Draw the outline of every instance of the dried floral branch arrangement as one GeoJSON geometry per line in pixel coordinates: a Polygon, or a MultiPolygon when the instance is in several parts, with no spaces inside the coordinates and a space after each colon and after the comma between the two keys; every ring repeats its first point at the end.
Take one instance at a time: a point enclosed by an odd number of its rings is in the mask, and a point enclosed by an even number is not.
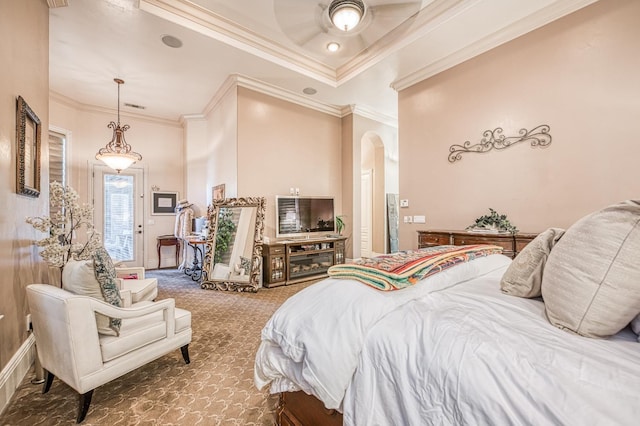
{"type": "Polygon", "coordinates": [[[90,259],[96,249],[102,245],[100,234],[95,229],[93,223],[93,208],[86,204],[79,205],[78,201],[79,197],[77,192],[70,187],[54,181],[50,185],[50,203],[51,209],[58,209],[52,216],[38,217],[27,217],[25,221],[38,231],[48,234],[46,238],[36,241],[37,246],[45,248],[39,253],[50,266],[62,268],[70,260],[85,260],[90,259]],[[86,239],[82,242],[78,241],[77,234],[82,228],[86,229],[86,239]]]}

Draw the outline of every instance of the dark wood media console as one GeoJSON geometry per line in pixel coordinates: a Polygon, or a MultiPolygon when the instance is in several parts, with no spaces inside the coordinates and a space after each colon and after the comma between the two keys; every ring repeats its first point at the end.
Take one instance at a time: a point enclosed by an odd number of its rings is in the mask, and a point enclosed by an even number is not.
{"type": "Polygon", "coordinates": [[[341,264],[345,262],[345,243],[346,237],[333,237],[298,240],[289,240],[263,244],[263,284],[266,288],[298,283],[320,278],[327,276],[327,271],[333,264],[341,264]]]}

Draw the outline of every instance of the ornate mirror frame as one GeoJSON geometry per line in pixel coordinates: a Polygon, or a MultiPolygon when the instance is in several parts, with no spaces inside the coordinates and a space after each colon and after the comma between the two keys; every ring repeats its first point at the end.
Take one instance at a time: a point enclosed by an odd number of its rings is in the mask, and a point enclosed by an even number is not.
{"type": "Polygon", "coordinates": [[[229,290],[257,292],[260,285],[260,279],[262,256],[262,247],[264,228],[265,206],[265,197],[247,197],[245,198],[230,198],[218,200],[214,200],[208,208],[207,216],[209,223],[209,235],[205,245],[205,253],[203,263],[203,269],[204,273],[201,285],[202,289],[229,290]],[[215,245],[218,226],[218,220],[221,208],[232,208],[235,207],[256,207],[255,228],[253,235],[253,246],[251,260],[251,265],[248,281],[234,281],[230,279],[223,279],[219,280],[213,279],[213,273],[215,249],[215,245]]]}

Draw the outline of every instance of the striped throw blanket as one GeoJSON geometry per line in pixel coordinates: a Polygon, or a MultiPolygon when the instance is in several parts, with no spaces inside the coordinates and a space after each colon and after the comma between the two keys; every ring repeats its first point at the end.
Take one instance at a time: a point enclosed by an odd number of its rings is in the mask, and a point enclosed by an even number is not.
{"type": "Polygon", "coordinates": [[[397,290],[408,287],[427,277],[447,269],[457,264],[470,261],[476,258],[502,252],[502,247],[491,245],[472,245],[458,246],[446,245],[417,250],[405,251],[373,258],[365,258],[354,263],[335,265],[328,270],[328,275],[335,278],[354,279],[382,291],[397,290]]]}

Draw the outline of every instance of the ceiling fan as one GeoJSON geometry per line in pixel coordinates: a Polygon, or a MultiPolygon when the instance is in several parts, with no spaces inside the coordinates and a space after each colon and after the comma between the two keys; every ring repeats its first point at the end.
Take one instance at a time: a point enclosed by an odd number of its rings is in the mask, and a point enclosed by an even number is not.
{"type": "Polygon", "coordinates": [[[332,42],[337,43],[341,46],[336,55],[351,56],[365,49],[402,24],[413,19],[427,1],[419,0],[274,0],[274,10],[277,22],[285,35],[296,44],[317,53],[327,54],[327,45],[332,42]]]}

